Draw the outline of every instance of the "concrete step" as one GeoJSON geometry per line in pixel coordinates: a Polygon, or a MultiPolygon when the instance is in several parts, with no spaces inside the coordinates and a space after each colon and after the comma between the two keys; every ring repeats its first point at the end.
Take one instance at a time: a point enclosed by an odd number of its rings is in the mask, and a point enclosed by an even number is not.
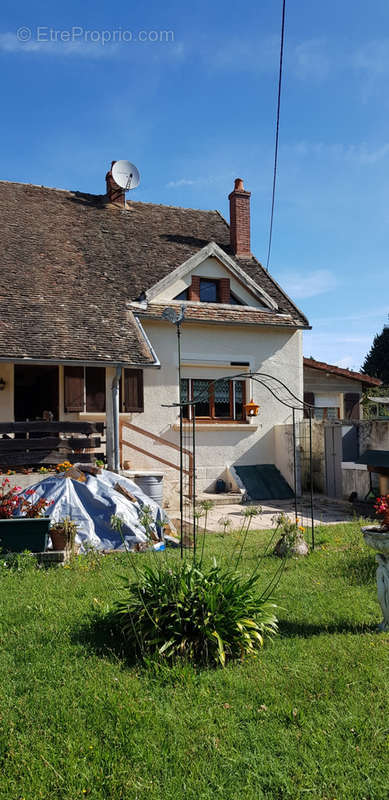
{"type": "Polygon", "coordinates": [[[206,492],[199,495],[196,499],[197,505],[204,501],[211,500],[215,506],[219,506],[234,505],[241,504],[243,499],[243,493],[239,492],[219,493],[210,493],[206,492]]]}

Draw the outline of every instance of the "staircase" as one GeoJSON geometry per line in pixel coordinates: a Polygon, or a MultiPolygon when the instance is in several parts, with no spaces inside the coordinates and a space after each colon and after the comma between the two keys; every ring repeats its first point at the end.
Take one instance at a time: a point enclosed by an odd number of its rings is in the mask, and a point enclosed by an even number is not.
{"type": "Polygon", "coordinates": [[[277,468],[272,464],[263,464],[265,465],[245,466],[238,466],[234,465],[234,470],[246,492],[249,499],[261,501],[272,500],[280,500],[289,499],[294,497],[294,493],[277,468]]]}

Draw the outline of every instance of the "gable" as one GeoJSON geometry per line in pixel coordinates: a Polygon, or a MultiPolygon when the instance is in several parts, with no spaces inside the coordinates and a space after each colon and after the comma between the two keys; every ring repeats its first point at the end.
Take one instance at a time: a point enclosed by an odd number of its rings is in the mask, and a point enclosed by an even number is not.
{"type": "Polygon", "coordinates": [[[181,265],[160,281],[146,293],[147,300],[157,303],[169,302],[175,299],[182,293],[190,288],[193,276],[201,278],[218,280],[228,278],[230,282],[230,289],[232,294],[242,305],[263,310],[277,310],[277,303],[247,275],[237,263],[212,241],[211,243],[181,265]]]}
{"type": "MultiPolygon", "coordinates": [[[[107,202],[106,196],[0,181],[0,210],[2,222],[2,296],[0,300],[0,356],[4,359],[59,359],[73,362],[140,364],[155,365],[155,358],[132,311],[147,308],[146,298],[150,300],[165,291],[170,283],[181,278],[209,258],[215,258],[250,295],[253,308],[201,303],[189,303],[187,316],[225,324],[279,325],[291,328],[309,328],[308,320],[254,256],[245,258],[234,256],[231,246],[229,225],[218,212],[129,201],[126,212],[107,202]]],[[[247,298],[240,289],[235,292],[243,301],[247,298]]],[[[160,304],[162,313],[166,301],[160,304]]],[[[149,314],[157,314],[155,307],[149,314]]]]}

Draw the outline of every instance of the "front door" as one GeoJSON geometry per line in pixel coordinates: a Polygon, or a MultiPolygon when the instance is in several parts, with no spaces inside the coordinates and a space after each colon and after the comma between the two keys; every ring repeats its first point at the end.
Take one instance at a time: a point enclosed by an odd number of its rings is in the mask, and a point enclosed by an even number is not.
{"type": "Polygon", "coordinates": [[[59,366],[35,365],[14,365],[14,411],[15,421],[47,419],[59,420],[59,366]]]}

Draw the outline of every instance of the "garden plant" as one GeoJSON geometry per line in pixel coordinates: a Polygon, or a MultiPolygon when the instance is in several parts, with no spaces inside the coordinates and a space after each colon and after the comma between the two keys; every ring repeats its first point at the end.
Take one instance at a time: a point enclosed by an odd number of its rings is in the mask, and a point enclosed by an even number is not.
{"type": "MultiPolygon", "coordinates": [[[[306,559],[276,559],[269,548],[269,532],[250,530],[239,565],[241,580],[249,580],[260,560],[261,583],[266,587],[282,565],[282,579],[275,591],[279,634],[266,639],[259,658],[227,659],[225,669],[208,669],[182,658],[145,657],[139,662],[111,615],[122,575],[133,571],[128,562],[131,557],[136,567],[167,564],[175,575],[182,567],[178,550],[104,556],[93,551],[75,557],[64,568],[38,569],[34,557],[22,555],[0,558],[0,797],[21,800],[72,800],[85,797],[94,800],[178,800],[237,800],[384,800],[389,782],[388,750],[389,686],[388,660],[389,634],[375,632],[381,616],[376,594],[374,553],[364,544],[359,522],[316,528],[316,548],[306,559]]],[[[213,570],[214,557],[220,566],[235,559],[242,542],[236,530],[224,537],[206,536],[202,571],[213,570]]]]}

